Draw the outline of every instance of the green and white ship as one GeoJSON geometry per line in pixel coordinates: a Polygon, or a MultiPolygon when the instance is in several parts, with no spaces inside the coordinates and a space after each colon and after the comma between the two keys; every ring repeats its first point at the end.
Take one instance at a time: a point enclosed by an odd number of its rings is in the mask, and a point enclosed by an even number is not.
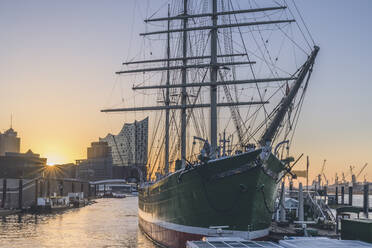
{"type": "Polygon", "coordinates": [[[148,59],[125,62],[126,69],[116,74],[131,74],[135,73],[158,74],[160,83],[155,84],[148,81],[157,77],[149,77],[142,82],[134,85],[132,89],[141,92],[154,90],[159,93],[160,100],[156,106],[133,106],[102,110],[102,112],[156,111],[152,132],[154,148],[150,148],[147,175],[148,180],[139,186],[139,226],[146,235],[161,245],[174,248],[184,247],[187,240],[198,240],[205,236],[217,236],[232,235],[248,239],[261,239],[268,235],[276,198],[278,184],[285,175],[290,172],[291,162],[289,150],[319,47],[311,43],[312,39],[296,5],[294,11],[289,9],[286,1],[272,1],[194,0],[173,1],[165,10],[160,9],[156,13],[165,12],[165,17],[151,17],[145,20],[146,24],[159,23],[165,30],[142,33],[144,37],[159,37],[166,40],[164,59],[148,59]],[[203,114],[206,108],[209,115],[203,114]]]}

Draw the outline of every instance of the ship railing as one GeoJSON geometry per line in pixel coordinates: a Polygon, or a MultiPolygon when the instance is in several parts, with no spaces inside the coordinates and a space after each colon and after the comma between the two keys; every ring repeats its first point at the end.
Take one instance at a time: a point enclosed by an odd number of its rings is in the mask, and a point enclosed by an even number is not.
{"type": "MultiPolygon", "coordinates": [[[[327,219],[326,215],[322,209],[316,198],[316,192],[314,191],[304,191],[304,195],[305,199],[307,199],[312,210],[317,217],[321,217],[325,219],[327,219]]],[[[288,190],[286,193],[286,197],[292,198],[298,200],[298,190],[288,190]]]]}
{"type": "MultiPolygon", "coordinates": [[[[320,196],[317,191],[309,190],[305,190],[304,192],[304,196],[307,200],[307,201],[315,215],[315,216],[319,218],[319,217],[324,219],[335,223],[336,219],[331,210],[324,200],[320,196]]],[[[298,199],[298,190],[290,190],[286,191],[286,197],[288,197],[299,200],[298,199]]]]}
{"type": "Polygon", "coordinates": [[[317,212],[320,218],[321,217],[325,219],[327,219],[327,218],[324,212],[316,199],[315,194],[317,193],[315,193],[313,197],[308,191],[307,193],[308,199],[309,199],[314,212],[317,212]]]}
{"type": "Polygon", "coordinates": [[[315,197],[319,199],[319,204],[324,213],[327,215],[329,220],[333,222],[336,222],[336,219],[332,212],[330,208],[327,203],[323,200],[321,198],[318,192],[315,192],[315,197]]]}

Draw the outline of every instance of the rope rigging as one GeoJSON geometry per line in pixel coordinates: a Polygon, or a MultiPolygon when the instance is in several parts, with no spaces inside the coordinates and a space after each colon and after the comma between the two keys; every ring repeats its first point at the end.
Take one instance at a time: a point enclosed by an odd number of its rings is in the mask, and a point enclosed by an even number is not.
{"type": "MultiPolygon", "coordinates": [[[[217,99],[224,103],[231,103],[226,110],[219,108],[218,113],[220,119],[218,131],[225,131],[229,137],[231,150],[244,150],[244,147],[252,142],[257,143],[259,136],[268,126],[278,108],[277,104],[266,105],[269,101],[278,102],[286,94],[288,86],[298,72],[301,67],[293,74],[288,58],[292,54],[287,53],[288,48],[305,53],[310,54],[295,39],[294,31],[299,32],[304,39],[306,46],[311,47],[306,38],[309,37],[314,45],[313,39],[296,4],[292,1],[296,13],[291,11],[286,0],[282,0],[283,4],[273,0],[276,6],[286,6],[279,10],[254,12],[242,16],[241,13],[218,16],[218,25],[232,25],[234,28],[220,28],[217,37],[217,44],[218,56],[242,52],[247,65],[221,67],[217,73],[219,82],[234,81],[241,80],[242,75],[252,79],[252,85],[223,84],[217,88],[217,99]],[[278,19],[289,20],[296,15],[302,20],[293,25],[289,23],[266,25],[249,26],[245,28],[246,32],[239,26],[233,26],[243,21],[247,22],[274,21],[278,19]],[[257,101],[263,102],[257,105],[250,105],[245,109],[232,105],[247,100],[252,102],[257,101]],[[284,75],[289,75],[292,79],[272,82],[260,82],[261,77],[280,79],[284,75]]],[[[208,95],[209,91],[201,86],[186,88],[186,102],[188,106],[186,110],[186,125],[188,129],[186,146],[188,151],[186,155],[188,159],[198,152],[192,144],[189,137],[196,135],[202,137],[208,137],[206,112],[203,108],[197,109],[191,107],[197,104],[203,104],[209,100],[208,95]]],[[[209,64],[208,51],[211,33],[207,30],[192,31],[187,33],[187,56],[193,57],[204,56],[200,59],[189,59],[187,65],[209,64]]],[[[154,132],[151,136],[149,154],[151,161],[151,171],[155,171],[164,164],[164,131],[162,127],[161,113],[151,120],[154,132]]],[[[301,96],[295,98],[294,102],[281,126],[275,134],[274,138],[279,140],[293,136],[296,129],[307,85],[306,83],[301,96]]],[[[169,111],[169,161],[174,161],[180,157],[180,138],[182,131],[178,122],[181,116],[180,111],[173,109],[169,111]]],[[[183,56],[183,40],[182,31],[171,35],[172,46],[171,53],[175,59],[167,63],[169,67],[182,67],[184,61],[176,59],[183,56]]],[[[146,73],[133,75],[130,80],[134,79],[135,85],[151,85],[151,81],[160,81],[163,85],[166,78],[164,70],[162,73],[146,73]]],[[[188,15],[197,15],[209,13],[211,8],[209,0],[197,1],[188,1],[188,15]]],[[[187,83],[207,82],[209,68],[197,68],[191,71],[187,68],[187,83]]],[[[154,43],[165,39],[143,37],[142,48],[140,57],[147,58],[158,52],[154,43]]],[[[141,103],[136,98],[140,96],[143,104],[147,100],[146,96],[156,95],[160,107],[166,101],[166,92],[164,88],[152,93],[147,93],[143,90],[133,96],[134,103],[141,103]]],[[[138,3],[133,7],[138,11],[146,12],[147,20],[155,17],[163,11],[169,1],[165,1],[152,12],[147,0],[147,8],[141,8],[138,3]]],[[[232,1],[217,0],[218,11],[225,12],[233,12],[237,9],[245,9],[232,1]]],[[[181,89],[176,87],[168,88],[170,105],[182,104],[181,89]]],[[[196,27],[200,25],[210,26],[211,20],[210,16],[187,18],[190,27],[196,27]]],[[[173,0],[171,6],[171,16],[177,17],[184,12],[183,1],[173,0]]],[[[182,80],[180,70],[170,70],[170,85],[177,84],[182,80]]],[[[240,61],[233,56],[220,56],[218,63],[232,63],[240,61]]],[[[260,1],[250,0],[246,3],[250,9],[266,7],[260,1]]],[[[170,21],[173,29],[182,28],[183,19],[170,21]]],[[[152,63],[145,64],[145,68],[150,68],[157,65],[152,59],[152,63]]],[[[295,65],[298,57],[294,52],[295,65]]],[[[157,26],[164,28],[165,24],[157,26]]],[[[131,99],[122,97],[126,101],[131,99]]],[[[166,63],[162,62],[165,68],[166,63]]],[[[145,29],[148,29],[147,23],[145,29]]]]}

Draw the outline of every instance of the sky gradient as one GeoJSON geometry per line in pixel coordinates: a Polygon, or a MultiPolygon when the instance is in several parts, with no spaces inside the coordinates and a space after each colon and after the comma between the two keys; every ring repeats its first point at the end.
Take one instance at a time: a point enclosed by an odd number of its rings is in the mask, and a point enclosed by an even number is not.
{"type": "MultiPolygon", "coordinates": [[[[122,62],[136,51],[136,42],[140,40],[136,34],[144,30],[141,20],[146,16],[146,0],[110,0],[106,1],[90,0],[65,1],[47,0],[1,0],[0,8],[0,131],[8,130],[10,123],[10,115],[13,114],[13,126],[21,138],[21,151],[33,150],[55,163],[72,162],[76,159],[85,158],[88,144],[104,136],[109,132],[118,133],[124,121],[134,121],[125,115],[107,115],[99,112],[114,98],[112,93],[118,79],[114,72],[119,69],[122,62]]],[[[296,157],[302,153],[310,156],[311,178],[319,172],[323,159],[327,159],[326,172],[331,179],[335,173],[348,172],[348,165],[354,165],[358,171],[366,161],[371,163],[364,174],[372,182],[372,86],[371,82],[372,34],[371,30],[372,18],[372,0],[351,1],[341,0],[298,0],[297,3],[316,42],[321,47],[296,134],[293,152],[296,157]]],[[[297,168],[304,168],[304,159],[297,168]]],[[[160,5],[167,1],[159,0],[160,5]]],[[[139,114],[137,119],[146,115],[139,114]]]]}

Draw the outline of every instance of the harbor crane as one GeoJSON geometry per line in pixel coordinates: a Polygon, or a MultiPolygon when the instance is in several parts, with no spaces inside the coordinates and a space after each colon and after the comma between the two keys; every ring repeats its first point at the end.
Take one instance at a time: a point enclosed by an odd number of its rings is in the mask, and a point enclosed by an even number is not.
{"type": "Polygon", "coordinates": [[[325,181],[325,185],[326,183],[327,187],[329,182],[324,172],[322,173],[324,174],[322,174],[325,181]]]}
{"type": "Polygon", "coordinates": [[[321,170],[319,174],[318,175],[318,183],[320,188],[321,186],[321,181],[322,175],[327,183],[327,180],[325,176],[324,171],[325,167],[326,159],[324,159],[323,164],[321,168],[321,170]]]}
{"type": "Polygon", "coordinates": [[[350,172],[351,180],[352,184],[356,183],[356,178],[354,173],[353,170],[355,167],[355,166],[350,165],[350,172]]]}
{"type": "Polygon", "coordinates": [[[346,182],[345,174],[346,173],[342,172],[342,183],[345,184],[346,182]]]}
{"type": "Polygon", "coordinates": [[[356,176],[355,180],[356,179],[357,180],[362,173],[366,168],[368,164],[369,163],[365,163],[365,164],[356,176]]]}

